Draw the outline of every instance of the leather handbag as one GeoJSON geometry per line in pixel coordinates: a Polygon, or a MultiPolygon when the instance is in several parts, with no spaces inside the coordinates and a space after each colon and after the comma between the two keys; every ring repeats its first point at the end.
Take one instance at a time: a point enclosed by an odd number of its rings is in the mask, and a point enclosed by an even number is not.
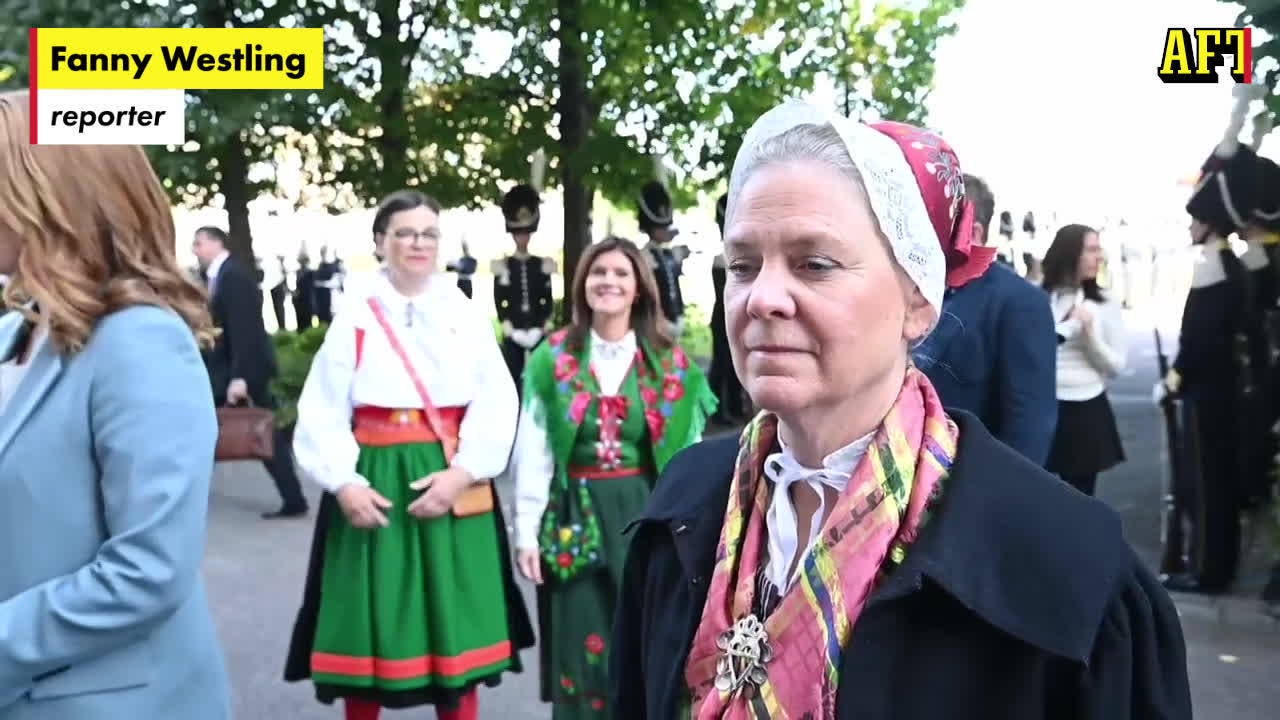
{"type": "MultiPolygon", "coordinates": [[[[370,307],[419,394],[428,426],[440,438],[446,459],[450,463],[457,451],[458,439],[455,435],[444,433],[445,425],[425,386],[393,329],[382,306],[376,299],[371,297],[367,300],[370,307]]],[[[451,513],[460,518],[494,512],[494,493],[491,479],[478,479],[475,483],[463,490],[455,500],[451,513]]]]}
{"type": "Polygon", "coordinates": [[[274,414],[271,409],[249,406],[244,407],[238,406],[217,408],[218,436],[215,452],[215,461],[252,460],[271,460],[275,454],[274,431],[274,414]]]}

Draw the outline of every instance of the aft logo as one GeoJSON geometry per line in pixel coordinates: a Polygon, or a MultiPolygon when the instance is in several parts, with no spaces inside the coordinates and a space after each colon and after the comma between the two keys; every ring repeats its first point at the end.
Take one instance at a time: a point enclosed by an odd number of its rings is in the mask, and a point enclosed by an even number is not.
{"type": "Polygon", "coordinates": [[[1217,71],[1224,63],[1227,56],[1234,58],[1229,75],[1238,83],[1249,84],[1252,80],[1252,47],[1251,28],[1196,28],[1193,33],[1183,28],[1168,28],[1158,77],[1166,83],[1216,83],[1218,79],[1217,71]]]}

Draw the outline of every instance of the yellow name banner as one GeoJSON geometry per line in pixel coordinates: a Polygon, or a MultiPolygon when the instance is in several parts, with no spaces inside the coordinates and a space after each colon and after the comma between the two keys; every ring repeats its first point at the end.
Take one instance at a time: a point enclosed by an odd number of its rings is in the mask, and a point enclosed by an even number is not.
{"type": "Polygon", "coordinates": [[[41,28],[31,31],[33,85],[41,89],[318,89],[324,88],[324,32],[322,28],[291,29],[253,28],[167,29],[113,28],[109,29],[61,28],[41,28]]]}

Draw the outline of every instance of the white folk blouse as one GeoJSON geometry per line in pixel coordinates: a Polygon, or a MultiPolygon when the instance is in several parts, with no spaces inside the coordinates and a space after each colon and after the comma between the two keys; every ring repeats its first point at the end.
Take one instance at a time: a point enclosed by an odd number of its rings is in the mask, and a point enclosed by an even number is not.
{"type": "Polygon", "coordinates": [[[515,388],[499,349],[490,323],[444,274],[434,275],[423,293],[411,299],[398,293],[383,270],[360,284],[360,298],[349,295],[313,362],[298,403],[298,419],[294,439],[294,453],[302,474],[332,493],[348,483],[369,484],[355,470],[359,449],[350,425],[355,407],[420,408],[423,401],[366,300],[373,295],[381,304],[436,407],[467,406],[453,467],[463,468],[478,480],[496,477],[505,470],[514,439],[519,403],[515,388]],[[365,330],[360,365],[356,369],[356,328],[365,330]]]}
{"type": "Polygon", "coordinates": [[[798,462],[779,433],[778,440],[781,451],[768,456],[764,463],[764,473],[775,485],[766,517],[768,540],[768,556],[767,577],[780,592],[785,593],[799,576],[804,564],[795,560],[806,557],[820,534],[828,512],[824,487],[833,489],[835,497],[843,495],[858,464],[865,455],[874,437],[874,431],[825,456],[822,468],[809,468],[798,462]],[[806,483],[819,498],[819,506],[809,527],[809,537],[802,539],[798,536],[799,523],[790,494],[790,486],[799,483],[806,483]],[[788,577],[788,569],[794,565],[794,569],[788,577]]]}
{"type": "MultiPolygon", "coordinates": [[[[538,532],[549,498],[549,488],[555,472],[555,462],[547,431],[536,422],[537,409],[532,406],[537,398],[530,398],[520,415],[513,466],[515,477],[516,494],[514,526],[517,549],[535,549],[538,545],[538,532]]],[[[631,367],[637,348],[636,336],[630,331],[617,342],[604,341],[593,329],[590,334],[590,351],[591,365],[603,395],[617,395],[631,367]]]]}

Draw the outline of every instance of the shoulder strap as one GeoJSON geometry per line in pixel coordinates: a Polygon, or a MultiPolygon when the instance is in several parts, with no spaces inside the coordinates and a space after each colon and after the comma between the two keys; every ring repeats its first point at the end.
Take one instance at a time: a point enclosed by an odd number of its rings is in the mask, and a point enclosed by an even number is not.
{"type": "Polygon", "coordinates": [[[444,448],[444,453],[447,461],[451,461],[457,449],[458,438],[444,432],[444,424],[438,410],[431,400],[427,389],[417,372],[388,319],[382,306],[375,297],[369,297],[368,303],[389,341],[402,363],[421,399],[429,427],[439,437],[444,448]]]}
{"type": "Polygon", "coordinates": [[[355,367],[359,368],[362,360],[365,332],[365,328],[355,327],[355,339],[356,343],[355,348],[355,367]]]}

